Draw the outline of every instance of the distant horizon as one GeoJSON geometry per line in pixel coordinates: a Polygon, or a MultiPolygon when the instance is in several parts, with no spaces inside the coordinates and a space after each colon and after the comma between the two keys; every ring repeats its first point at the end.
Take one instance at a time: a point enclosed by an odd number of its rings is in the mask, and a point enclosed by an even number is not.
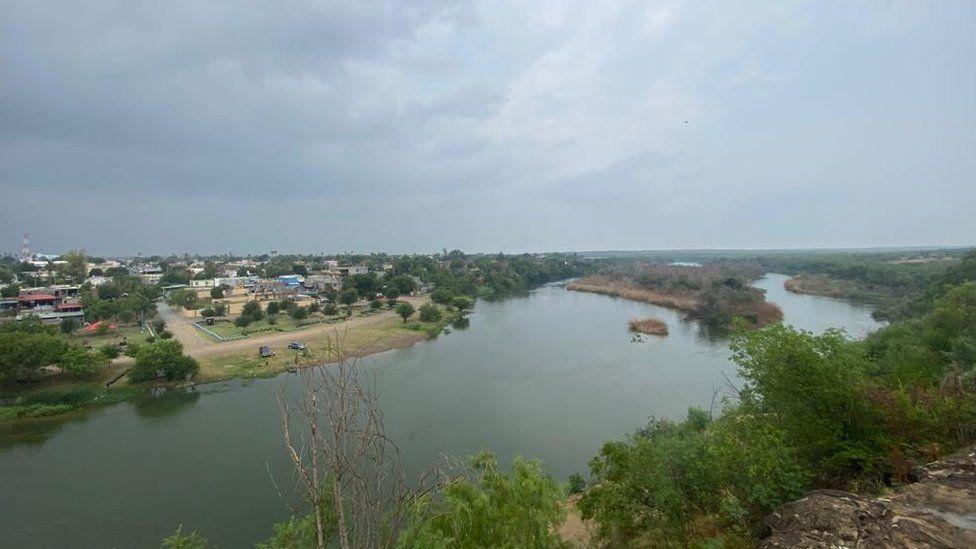
{"type": "MultiPolygon", "coordinates": [[[[603,254],[674,253],[773,252],[880,252],[949,251],[976,249],[976,244],[956,245],[865,246],[811,247],[770,247],[762,248],[740,247],[661,248],[637,248],[631,249],[619,248],[562,250],[506,251],[501,250],[487,251],[466,250],[461,248],[446,248],[450,251],[456,249],[468,255],[487,255],[500,253],[508,255],[558,253],[563,254],[603,254]]],[[[413,255],[434,255],[440,253],[443,249],[428,251],[393,252],[380,250],[320,252],[271,250],[252,252],[227,251],[210,253],[182,251],[176,252],[144,252],[115,254],[94,252],[83,248],[73,248],[56,251],[32,248],[32,254],[61,255],[73,250],[79,250],[91,257],[117,258],[189,256],[213,257],[226,255],[248,257],[267,255],[309,255],[316,256],[384,254],[392,256],[413,255]]],[[[20,257],[20,252],[6,251],[0,252],[0,256],[20,257]]]]}

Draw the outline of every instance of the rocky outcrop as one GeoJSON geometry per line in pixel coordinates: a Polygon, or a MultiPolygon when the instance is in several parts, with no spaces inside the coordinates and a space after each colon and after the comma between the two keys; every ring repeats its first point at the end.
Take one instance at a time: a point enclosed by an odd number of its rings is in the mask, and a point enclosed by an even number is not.
{"type": "Polygon", "coordinates": [[[927,548],[931,547],[976,548],[976,445],[967,451],[913,470],[911,475],[913,483],[899,488],[887,495],[873,498],[840,491],[820,490],[810,492],[802,499],[783,505],[764,520],[761,549],[840,547],[859,548],[927,548]]]}

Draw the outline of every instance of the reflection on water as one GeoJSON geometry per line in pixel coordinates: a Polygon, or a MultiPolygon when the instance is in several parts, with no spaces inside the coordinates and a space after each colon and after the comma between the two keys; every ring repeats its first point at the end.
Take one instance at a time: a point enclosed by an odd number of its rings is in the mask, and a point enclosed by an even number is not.
{"type": "MultiPolygon", "coordinates": [[[[570,292],[554,284],[517,299],[478,303],[468,318],[449,335],[363,360],[364,364],[383,369],[382,403],[390,432],[400,444],[408,473],[425,469],[443,453],[464,456],[488,447],[506,461],[516,454],[538,458],[558,478],[583,469],[604,440],[624,435],[643,425],[649,417],[681,417],[689,406],[709,406],[735,373],[726,344],[675,311],[601,295],[570,292]],[[668,324],[670,335],[633,344],[626,323],[631,317],[657,317],[668,324]]],[[[4,492],[0,523],[4,547],[152,547],[181,524],[227,547],[249,546],[269,535],[271,524],[286,517],[289,511],[270,481],[269,472],[286,488],[293,476],[283,449],[276,391],[294,396],[298,376],[283,375],[277,378],[228,383],[166,393],[66,419],[32,422],[0,429],[0,484],[4,492]]],[[[813,296],[791,295],[782,290],[783,277],[774,274],[759,283],[784,310],[786,320],[808,330],[839,324],[858,336],[875,326],[868,309],[813,296]]]]}

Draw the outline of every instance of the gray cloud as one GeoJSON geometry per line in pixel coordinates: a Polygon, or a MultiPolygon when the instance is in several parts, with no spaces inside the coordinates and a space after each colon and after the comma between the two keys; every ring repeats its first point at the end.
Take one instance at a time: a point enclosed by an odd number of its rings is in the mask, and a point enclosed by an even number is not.
{"type": "Polygon", "coordinates": [[[448,246],[487,251],[506,250],[722,246],[969,244],[975,231],[976,80],[969,61],[976,34],[976,9],[971,3],[895,4],[644,2],[261,2],[7,2],[0,23],[0,191],[10,206],[0,218],[0,250],[14,250],[24,229],[51,250],[81,247],[100,253],[285,249],[423,251],[448,246]]]}

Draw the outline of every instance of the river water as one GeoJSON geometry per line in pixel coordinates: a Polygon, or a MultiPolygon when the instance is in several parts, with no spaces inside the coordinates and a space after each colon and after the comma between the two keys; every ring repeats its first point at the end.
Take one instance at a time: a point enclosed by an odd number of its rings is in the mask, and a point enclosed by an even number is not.
{"type": "MultiPolygon", "coordinates": [[[[540,459],[547,470],[560,478],[583,471],[603,441],[628,434],[652,417],[682,417],[689,406],[717,406],[736,376],[725,340],[709,338],[695,323],[682,321],[680,313],[654,306],[600,295],[567,291],[558,283],[535,290],[527,296],[496,302],[478,302],[468,326],[432,341],[365,359],[369,366],[382,369],[382,399],[389,431],[398,440],[409,473],[424,469],[442,453],[464,456],[488,448],[506,461],[516,454],[540,459]],[[654,316],[669,324],[670,336],[633,341],[625,326],[628,318],[654,316]]],[[[152,547],[182,524],[185,530],[197,530],[224,547],[247,546],[270,535],[271,525],[290,513],[271,480],[272,475],[286,493],[293,479],[282,447],[276,390],[294,393],[296,376],[286,374],[273,379],[216,384],[185,393],[124,403],[67,421],[51,421],[0,429],[0,547],[152,547]]],[[[867,307],[827,298],[790,294],[783,289],[784,275],[771,275],[756,283],[784,310],[786,322],[811,331],[840,326],[859,338],[878,326],[867,307]]]]}

